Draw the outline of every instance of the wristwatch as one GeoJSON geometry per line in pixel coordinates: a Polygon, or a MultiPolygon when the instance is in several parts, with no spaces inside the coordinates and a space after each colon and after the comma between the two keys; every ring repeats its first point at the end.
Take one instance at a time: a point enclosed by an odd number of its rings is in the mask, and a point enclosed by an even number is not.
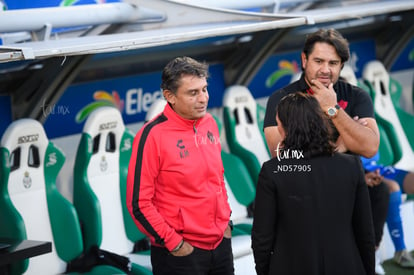
{"type": "Polygon", "coordinates": [[[337,104],[333,107],[329,107],[327,111],[327,116],[328,114],[329,118],[335,118],[337,116],[338,112],[338,111],[340,108],[341,107],[337,104]]]}

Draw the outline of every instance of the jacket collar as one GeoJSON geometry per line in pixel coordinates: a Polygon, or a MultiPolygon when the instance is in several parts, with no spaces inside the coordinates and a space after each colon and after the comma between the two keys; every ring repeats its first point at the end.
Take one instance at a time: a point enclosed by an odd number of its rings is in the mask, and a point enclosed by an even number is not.
{"type": "Polygon", "coordinates": [[[196,120],[192,120],[186,119],[182,117],[173,110],[169,103],[167,103],[164,109],[164,113],[167,118],[172,120],[176,123],[184,127],[191,127],[198,126],[200,123],[204,118],[204,117],[201,118],[196,120]]]}

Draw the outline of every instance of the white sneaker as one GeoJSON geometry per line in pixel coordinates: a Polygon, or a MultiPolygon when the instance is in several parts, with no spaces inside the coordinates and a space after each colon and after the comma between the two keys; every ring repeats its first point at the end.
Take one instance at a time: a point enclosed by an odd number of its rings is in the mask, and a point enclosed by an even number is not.
{"type": "Polygon", "coordinates": [[[380,260],[379,253],[376,253],[375,258],[375,273],[378,275],[385,275],[385,271],[382,266],[380,260]]]}
{"type": "Polygon", "coordinates": [[[376,263],[375,268],[375,273],[378,275],[385,275],[385,271],[382,266],[381,263],[377,262],[379,263],[376,263]]]}
{"type": "Polygon", "coordinates": [[[401,267],[414,268],[414,259],[408,251],[404,249],[405,250],[403,250],[396,252],[395,253],[394,257],[394,261],[400,265],[401,267]]]}

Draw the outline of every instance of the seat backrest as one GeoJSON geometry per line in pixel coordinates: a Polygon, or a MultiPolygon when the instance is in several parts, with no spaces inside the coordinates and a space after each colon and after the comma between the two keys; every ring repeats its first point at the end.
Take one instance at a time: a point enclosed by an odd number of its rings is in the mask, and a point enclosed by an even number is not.
{"type": "Polygon", "coordinates": [[[222,158],[225,171],[225,178],[229,188],[230,188],[232,198],[229,199],[230,204],[232,211],[232,220],[242,219],[247,217],[246,207],[247,207],[254,201],[255,195],[255,185],[252,180],[249,174],[247,169],[242,161],[236,156],[230,153],[222,151],[222,158]]]}
{"type": "Polygon", "coordinates": [[[292,83],[300,79],[301,75],[302,75],[302,71],[292,74],[291,78],[290,83],[292,83]]]}
{"type": "Polygon", "coordinates": [[[230,152],[238,156],[245,164],[248,169],[253,181],[256,184],[262,163],[270,158],[270,156],[258,125],[257,116],[257,104],[247,87],[237,85],[228,87],[225,91],[223,101],[223,118],[225,127],[226,137],[230,152]]]}
{"type": "MultiPolygon", "coordinates": [[[[379,163],[386,165],[392,165],[395,161],[394,162],[395,157],[394,150],[397,152],[396,155],[401,157],[401,151],[400,147],[393,148],[393,143],[391,143],[389,138],[387,132],[391,134],[389,135],[396,136],[395,131],[389,127],[389,123],[381,118],[382,117],[377,117],[376,121],[378,125],[380,135],[379,156],[380,154],[379,163]]],[[[372,95],[370,91],[368,86],[357,80],[356,76],[351,66],[346,63],[341,71],[340,76],[346,81],[354,86],[358,86],[367,92],[372,95]]]]}
{"type": "Polygon", "coordinates": [[[66,263],[80,255],[83,249],[80,227],[74,207],[58,191],[56,187],[56,178],[65,160],[63,153],[49,141],[42,126],[38,121],[31,119],[19,119],[8,126],[1,140],[1,156],[0,160],[1,168],[0,225],[0,236],[20,240],[24,239],[46,241],[52,242],[52,252],[47,254],[35,257],[13,266],[14,272],[29,274],[56,274],[63,273],[66,268],[66,263]]]}
{"type": "Polygon", "coordinates": [[[355,73],[351,66],[347,63],[345,63],[343,68],[341,71],[340,75],[344,80],[353,85],[359,87],[368,93],[369,93],[370,96],[372,96],[371,92],[369,88],[363,81],[359,81],[356,77],[355,73]]]}
{"type": "Polygon", "coordinates": [[[347,82],[355,86],[358,86],[358,81],[354,72],[352,68],[349,64],[345,63],[340,73],[340,76],[344,78],[347,82]]]}
{"type": "MultiPolygon", "coordinates": [[[[238,157],[230,153],[226,152],[222,149],[221,155],[224,168],[224,176],[226,184],[226,188],[228,196],[228,200],[232,211],[231,217],[234,223],[241,221],[247,218],[247,207],[255,200],[255,186],[245,165],[238,157]]],[[[217,116],[213,115],[219,128],[219,132],[222,133],[222,124],[217,116]]]]}
{"type": "Polygon", "coordinates": [[[167,102],[165,99],[161,98],[152,103],[146,114],[145,122],[146,120],[146,122],[150,120],[156,116],[163,111],[167,102]]]}
{"type": "Polygon", "coordinates": [[[373,96],[374,108],[377,120],[381,120],[385,130],[394,149],[394,165],[398,168],[410,171],[414,171],[414,155],[395,109],[391,98],[389,89],[390,79],[389,75],[382,63],[379,61],[370,61],[365,65],[363,72],[363,78],[366,84],[370,88],[372,96],[373,96]],[[397,150],[399,146],[402,150],[397,150]],[[395,130],[395,134],[391,132],[395,130]]]}
{"type": "MultiPolygon", "coordinates": [[[[397,80],[390,77],[390,82],[389,89],[392,101],[396,111],[397,115],[405,133],[412,150],[414,150],[414,115],[403,107],[401,103],[402,99],[403,88],[401,84],[397,80]]],[[[406,104],[408,109],[410,104],[406,104]]]]}
{"type": "MultiPolygon", "coordinates": [[[[379,158],[378,163],[383,164],[381,165],[388,166],[393,165],[394,162],[395,164],[395,156],[393,148],[393,144],[391,143],[386,130],[385,129],[387,125],[382,123],[380,119],[377,122],[379,130],[380,136],[380,143],[378,153],[379,151],[379,158]]],[[[392,133],[395,135],[395,132],[392,133]]],[[[389,129],[388,132],[390,132],[389,129]]]]}
{"type": "Polygon", "coordinates": [[[105,250],[122,255],[132,252],[134,243],[145,237],[136,227],[126,208],[126,180],[128,165],[132,148],[133,134],[125,128],[121,114],[117,109],[110,107],[101,107],[93,112],[87,119],[84,126],[80,143],[77,152],[74,169],[74,203],[79,215],[84,234],[85,250],[95,245],[105,250]]]}
{"type": "Polygon", "coordinates": [[[259,131],[261,134],[263,142],[266,146],[265,146],[267,150],[269,157],[271,154],[269,149],[267,146],[266,137],[265,139],[264,130],[264,121],[266,110],[266,108],[259,103],[257,103],[256,108],[257,126],[258,124],[259,131]]]}

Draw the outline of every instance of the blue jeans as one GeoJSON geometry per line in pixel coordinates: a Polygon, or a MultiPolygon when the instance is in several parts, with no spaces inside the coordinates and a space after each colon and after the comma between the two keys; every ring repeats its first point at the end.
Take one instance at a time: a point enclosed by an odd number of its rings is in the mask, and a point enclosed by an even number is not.
{"type": "Polygon", "coordinates": [[[212,250],[206,250],[195,247],[193,252],[187,256],[174,256],[165,248],[153,246],[151,248],[151,262],[154,275],[230,275],[234,275],[234,267],[231,243],[231,239],[224,238],[216,249],[212,250]]]}

